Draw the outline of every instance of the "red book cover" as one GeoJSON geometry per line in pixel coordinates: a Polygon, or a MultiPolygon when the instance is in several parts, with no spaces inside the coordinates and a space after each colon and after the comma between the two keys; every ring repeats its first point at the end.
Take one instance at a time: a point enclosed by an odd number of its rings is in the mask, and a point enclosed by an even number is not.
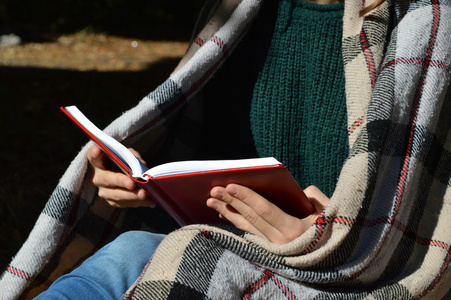
{"type": "Polygon", "coordinates": [[[216,211],[206,206],[206,201],[210,195],[210,190],[216,186],[225,186],[231,183],[243,185],[255,191],[289,214],[302,219],[315,211],[313,206],[286,167],[279,163],[275,164],[232,168],[222,168],[214,170],[200,171],[152,177],[145,173],[140,179],[133,176],[129,165],[121,159],[118,151],[112,149],[120,143],[115,140],[109,141],[111,145],[105,145],[102,139],[106,134],[102,132],[96,127],[92,130],[93,124],[85,127],[84,121],[61,106],[62,111],[86,134],[103,149],[105,153],[141,187],[148,193],[151,198],[182,226],[192,224],[216,224],[221,223],[228,224],[227,220],[221,219],[216,211]]]}
{"type": "Polygon", "coordinates": [[[230,183],[240,184],[254,190],[289,214],[300,218],[304,218],[313,212],[314,208],[302,190],[284,165],[269,165],[271,166],[249,167],[221,170],[206,171],[150,178],[148,183],[139,183],[156,201],[164,209],[181,225],[201,223],[227,223],[227,221],[219,218],[218,213],[212,209],[207,207],[205,203],[209,197],[210,190],[216,186],[225,186],[230,183]]]}

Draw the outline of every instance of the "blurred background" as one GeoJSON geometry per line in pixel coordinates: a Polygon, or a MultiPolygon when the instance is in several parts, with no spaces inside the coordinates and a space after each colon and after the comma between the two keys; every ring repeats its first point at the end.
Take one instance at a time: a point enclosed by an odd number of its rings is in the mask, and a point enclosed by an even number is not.
{"type": "Polygon", "coordinates": [[[43,0],[1,0],[0,5],[0,125],[2,131],[0,142],[0,270],[4,269],[27,237],[39,214],[69,163],[88,140],[59,110],[60,106],[75,104],[91,119],[102,128],[123,112],[130,108],[166,79],[186,50],[191,33],[204,0],[43,0]]]}

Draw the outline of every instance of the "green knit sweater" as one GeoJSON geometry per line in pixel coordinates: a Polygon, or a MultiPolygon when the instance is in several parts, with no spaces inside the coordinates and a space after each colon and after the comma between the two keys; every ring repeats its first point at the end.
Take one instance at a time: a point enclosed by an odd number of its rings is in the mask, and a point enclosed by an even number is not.
{"type": "Polygon", "coordinates": [[[274,156],[286,165],[303,189],[312,184],[318,186],[326,195],[331,196],[335,188],[338,176],[348,152],[346,103],[344,86],[345,82],[341,51],[342,23],[344,4],[321,5],[299,0],[282,0],[279,4],[278,16],[274,33],[266,60],[255,85],[250,114],[252,134],[259,156],[274,156]]]}

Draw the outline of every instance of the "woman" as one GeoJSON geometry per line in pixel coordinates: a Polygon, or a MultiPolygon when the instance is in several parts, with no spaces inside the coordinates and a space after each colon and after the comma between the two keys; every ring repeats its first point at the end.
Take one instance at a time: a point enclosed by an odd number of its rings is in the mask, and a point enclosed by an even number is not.
{"type": "MultiPolygon", "coordinates": [[[[306,151],[291,159],[288,151],[277,153],[285,158],[300,182],[305,185],[312,179],[331,200],[322,212],[320,204],[316,215],[305,223],[313,225],[294,234],[269,236],[259,217],[247,219],[224,211],[225,203],[243,204],[239,200],[254,199],[270,205],[242,186],[213,188],[208,204],[237,226],[247,231],[193,225],[172,233],[162,241],[136,285],[130,288],[125,297],[195,298],[202,297],[217,299],[244,297],[264,298],[365,297],[402,298],[421,297],[442,298],[450,291],[447,281],[451,236],[447,217],[450,200],[448,194],[449,170],[448,122],[450,67],[450,7],[448,2],[412,3],[402,1],[383,4],[363,17],[359,16],[362,6],[359,1],[349,1],[344,6],[342,47],[346,95],[345,99],[346,141],[337,137],[337,145],[329,143],[317,152],[337,149],[338,155],[319,155],[314,165],[325,158],[329,161],[318,168],[295,167],[298,160],[310,162],[306,151]],[[346,157],[334,162],[334,170],[323,171],[334,157],[346,157]],[[330,178],[336,172],[340,174],[337,182],[330,178]]],[[[180,65],[168,81],[109,128],[116,136],[134,146],[138,140],[154,145],[161,131],[160,122],[173,116],[175,107],[187,99],[191,101],[184,118],[168,124],[169,139],[151,159],[167,154],[173,131],[179,130],[179,136],[186,137],[187,124],[200,120],[205,124],[226,123],[224,132],[206,125],[197,131],[199,143],[194,143],[195,137],[177,140],[174,155],[179,158],[214,155],[238,157],[281,150],[283,142],[268,150],[266,121],[271,122],[272,140],[278,140],[278,132],[293,132],[292,128],[271,115],[261,123],[261,117],[281,108],[271,101],[283,90],[281,83],[296,88],[299,81],[289,78],[270,88],[267,84],[293,65],[273,64],[288,47],[275,49],[283,43],[294,44],[283,35],[292,28],[300,11],[294,8],[301,1],[282,1],[276,10],[268,2],[248,1],[232,4],[226,1],[213,8],[214,14],[200,17],[210,25],[198,34],[180,65]],[[277,20],[273,35],[265,34],[272,12],[277,20]],[[252,99],[248,107],[234,98],[239,93],[252,99]],[[195,107],[200,104],[207,113],[205,118],[197,118],[195,107]],[[245,61],[242,77],[229,76],[245,61]],[[212,104],[201,99],[212,99],[211,94],[220,99],[212,104]],[[212,70],[223,64],[211,79],[212,70]],[[227,113],[212,113],[223,108],[227,113]],[[249,145],[249,140],[255,141],[255,148],[249,145]],[[188,154],[189,147],[196,150],[188,154]]],[[[82,259],[89,251],[76,255],[70,250],[81,244],[90,249],[93,238],[83,230],[94,212],[104,219],[125,223],[120,214],[108,214],[100,200],[95,201],[82,217],[77,199],[68,202],[74,212],[68,219],[70,224],[49,236],[63,237],[51,259],[58,267],[48,264],[39,275],[55,279],[69,265],[82,259]]],[[[90,179],[79,175],[86,180],[69,181],[63,178],[60,186],[73,191],[81,191],[82,199],[91,199],[95,189],[83,183],[90,179]]],[[[101,188],[101,196],[122,207],[128,197],[116,198],[101,188]]],[[[142,197],[139,202],[153,204],[126,182],[118,185],[133,192],[131,198],[142,197]]],[[[313,129],[304,149],[321,144],[313,129]]],[[[99,154],[92,150],[91,162],[96,174],[104,167],[96,163],[99,154]]],[[[85,174],[75,162],[68,174],[85,174]]],[[[253,204],[237,210],[246,217],[253,204]]],[[[34,282],[30,292],[47,288],[34,282]]],[[[340,129],[340,116],[331,122],[340,129]]],[[[328,107],[340,99],[339,92],[330,92],[337,95],[328,107]]],[[[8,274],[1,282],[14,282],[8,274]]],[[[317,111],[312,122],[324,116],[317,111]]],[[[9,267],[19,266],[20,257],[9,267]]],[[[326,204],[327,198],[320,196],[322,205],[326,204]]],[[[290,140],[299,141],[295,133],[290,140]]],[[[301,121],[309,121],[308,117],[302,116],[301,121]]],[[[303,227],[289,225],[288,229],[303,227]]],[[[292,112],[290,106],[283,113],[292,112]]],[[[103,182],[94,180],[102,188],[103,182]]],[[[77,160],[83,161],[84,152],[77,160]]]]}

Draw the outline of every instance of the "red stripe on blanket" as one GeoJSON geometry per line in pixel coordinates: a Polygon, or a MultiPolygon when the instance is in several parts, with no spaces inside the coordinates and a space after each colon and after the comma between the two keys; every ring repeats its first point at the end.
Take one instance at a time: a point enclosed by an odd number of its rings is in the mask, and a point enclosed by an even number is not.
{"type": "Polygon", "coordinates": [[[434,280],[422,294],[415,299],[419,299],[423,297],[427,294],[433,289],[443,276],[443,275],[449,267],[451,258],[451,251],[448,251],[448,255],[447,256],[444,260],[440,271],[438,275],[436,276],[434,280]]]}
{"type": "MultiPolygon", "coordinates": [[[[385,64],[382,69],[384,69],[397,64],[416,64],[421,65],[425,64],[425,59],[417,58],[400,58],[389,61],[385,64]]],[[[443,62],[434,60],[430,60],[429,62],[429,66],[442,68],[443,69],[451,73],[451,66],[450,66],[443,62]]]]}
{"type": "Polygon", "coordinates": [[[246,290],[242,298],[244,300],[246,300],[250,299],[251,295],[261,287],[266,284],[270,277],[266,274],[262,274],[264,275],[256,282],[250,287],[246,290]]]}
{"type": "Polygon", "coordinates": [[[451,66],[450,66],[443,62],[431,60],[430,62],[430,66],[434,66],[442,68],[451,73],[451,66]]]}
{"type": "Polygon", "coordinates": [[[363,123],[364,119],[364,117],[361,117],[352,124],[351,128],[348,129],[348,134],[350,134],[363,123]]]}
{"type": "MultiPolygon", "coordinates": [[[[440,9],[438,0],[432,0],[432,5],[433,23],[431,35],[429,45],[425,62],[423,69],[422,76],[420,80],[420,87],[418,90],[417,97],[419,98],[422,96],[426,74],[427,74],[428,68],[431,64],[431,59],[435,44],[437,35],[440,18],[440,9]]],[[[436,276],[435,280],[431,283],[417,299],[421,298],[430,292],[436,285],[442,277],[445,272],[448,268],[451,255],[450,251],[448,249],[448,254],[442,266],[440,273],[436,276]]]]}
{"type": "Polygon", "coordinates": [[[10,265],[8,267],[7,265],[6,271],[24,279],[28,281],[32,280],[33,278],[34,277],[24,271],[22,271],[10,265]]]}
{"type": "Polygon", "coordinates": [[[268,271],[264,271],[271,279],[281,290],[288,298],[288,299],[295,300],[296,298],[291,292],[286,285],[285,285],[279,280],[270,272],[268,271]]]}
{"type": "Polygon", "coordinates": [[[324,211],[317,219],[315,223],[316,229],[315,236],[309,246],[304,250],[302,254],[304,254],[308,253],[313,250],[313,249],[319,241],[324,231],[324,228],[334,219],[330,218],[326,218],[324,215],[324,211]]]}
{"type": "Polygon", "coordinates": [[[275,283],[284,294],[286,296],[291,300],[295,300],[296,298],[289,289],[286,285],[285,285],[273,275],[273,273],[267,270],[264,270],[252,263],[251,263],[257,270],[263,273],[263,276],[259,279],[250,287],[244,292],[242,299],[245,300],[249,300],[252,295],[255,292],[269,281],[269,279],[275,283]]]}
{"type": "Polygon", "coordinates": [[[220,47],[222,51],[222,53],[223,51],[226,55],[228,51],[225,43],[217,36],[212,36],[210,40],[212,41],[220,47]]]}
{"type": "Polygon", "coordinates": [[[197,45],[202,46],[204,45],[204,41],[199,37],[197,37],[194,39],[194,43],[199,44],[197,45]]]}
{"type": "Polygon", "coordinates": [[[369,42],[365,32],[363,28],[362,29],[360,33],[360,41],[367,66],[369,73],[372,88],[375,88],[374,87],[376,83],[376,69],[374,59],[371,51],[369,42]]]}
{"type": "Polygon", "coordinates": [[[370,227],[375,226],[381,224],[392,224],[398,229],[406,236],[415,240],[418,244],[427,245],[438,247],[442,248],[448,252],[451,251],[451,246],[441,241],[433,240],[428,239],[420,237],[414,232],[407,229],[405,225],[397,221],[387,217],[383,217],[372,220],[353,220],[346,217],[335,217],[334,219],[330,218],[326,218],[323,220],[333,220],[329,222],[337,223],[350,226],[355,225],[370,227]]]}
{"type": "Polygon", "coordinates": [[[316,222],[317,230],[316,235],[313,242],[307,248],[302,254],[305,254],[311,251],[318,241],[320,236],[323,232],[326,225],[332,223],[336,223],[351,226],[355,225],[360,226],[370,227],[375,226],[381,224],[391,224],[404,234],[403,235],[412,239],[419,244],[429,246],[438,247],[444,249],[448,254],[447,261],[451,260],[450,259],[451,251],[451,246],[441,241],[428,239],[420,237],[413,231],[408,230],[404,224],[399,223],[399,222],[388,217],[381,217],[373,220],[369,220],[359,219],[355,220],[345,217],[340,216],[336,217],[328,217],[320,216],[316,222]]]}
{"type": "MultiPolygon", "coordinates": [[[[408,138],[407,145],[404,157],[404,161],[400,176],[400,184],[398,188],[398,192],[395,209],[394,215],[393,219],[396,218],[399,208],[401,200],[404,194],[405,188],[405,184],[407,179],[413,144],[413,140],[415,133],[415,126],[417,118],[420,103],[423,92],[425,80],[426,75],[429,69],[432,53],[435,43],[438,27],[438,22],[440,18],[438,8],[438,4],[434,3],[433,16],[434,20],[426,58],[425,58],[421,75],[415,98],[414,105],[411,113],[410,124],[410,130],[408,138]]],[[[436,0],[432,1],[436,2],[436,0]]]]}
{"type": "Polygon", "coordinates": [[[403,165],[400,172],[400,176],[393,215],[390,226],[387,231],[375,255],[367,265],[357,272],[350,276],[349,280],[353,280],[363,273],[371,265],[372,265],[381,252],[383,247],[388,239],[391,230],[395,224],[395,220],[398,214],[401,201],[404,195],[409,169],[413,144],[413,138],[415,134],[415,126],[419,107],[424,88],[425,78],[429,68],[433,49],[435,45],[440,16],[438,4],[437,0],[432,0],[433,8],[432,12],[433,16],[433,24],[430,36],[429,45],[424,62],[420,80],[418,86],[411,114],[409,125],[410,129],[405,152],[404,157],[403,165]]]}

